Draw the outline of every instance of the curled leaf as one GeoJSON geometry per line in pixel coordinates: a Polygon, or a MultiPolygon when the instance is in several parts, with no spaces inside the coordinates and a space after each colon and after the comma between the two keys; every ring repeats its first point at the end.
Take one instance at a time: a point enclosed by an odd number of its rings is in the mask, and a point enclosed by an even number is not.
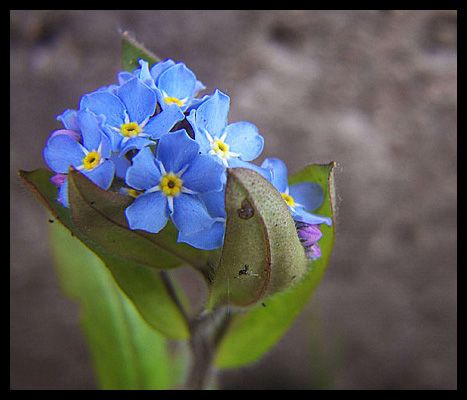
{"type": "Polygon", "coordinates": [[[227,169],[227,180],[225,198],[226,218],[226,229],[220,262],[215,272],[210,295],[210,307],[225,305],[244,307],[251,305],[298,282],[307,270],[307,261],[297,235],[294,223],[289,210],[278,191],[264,178],[253,170],[241,168],[227,169]]]}
{"type": "Polygon", "coordinates": [[[93,242],[112,254],[124,259],[135,262],[148,267],[159,269],[169,269],[177,267],[183,264],[199,265],[200,269],[205,266],[207,253],[193,248],[187,245],[176,242],[177,232],[175,228],[169,224],[158,234],[152,234],[142,231],[129,229],[124,213],[125,208],[133,201],[131,197],[101,189],[78,171],[74,170],[69,173],[68,193],[72,218],[76,227],[93,242]]]}
{"type": "Polygon", "coordinates": [[[256,361],[261,357],[279,340],[302,310],[322,277],[332,252],[334,237],[334,201],[335,197],[334,188],[334,170],[335,162],[324,165],[318,164],[310,165],[289,178],[290,185],[302,182],[310,182],[317,183],[323,188],[324,200],[322,204],[315,212],[319,214],[333,219],[333,226],[328,226],[324,224],[319,227],[323,235],[319,242],[322,257],[310,263],[306,273],[299,283],[262,301],[262,305],[254,308],[246,312],[233,314],[223,337],[216,351],[215,364],[218,368],[237,368],[256,361]]]}

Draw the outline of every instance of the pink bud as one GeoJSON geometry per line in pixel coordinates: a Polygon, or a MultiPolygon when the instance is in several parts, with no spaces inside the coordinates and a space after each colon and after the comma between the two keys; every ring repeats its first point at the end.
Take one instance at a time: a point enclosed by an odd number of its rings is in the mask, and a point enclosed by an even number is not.
{"type": "Polygon", "coordinates": [[[54,184],[59,188],[61,187],[64,182],[67,178],[67,175],[58,173],[59,174],[57,174],[50,178],[50,181],[54,184]]]}

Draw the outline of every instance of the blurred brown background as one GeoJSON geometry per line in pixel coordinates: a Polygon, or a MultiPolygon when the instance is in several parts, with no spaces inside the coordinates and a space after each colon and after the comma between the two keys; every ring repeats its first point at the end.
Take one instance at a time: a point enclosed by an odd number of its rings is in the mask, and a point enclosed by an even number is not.
{"type": "Polygon", "coordinates": [[[184,62],[207,87],[206,94],[218,88],[231,96],[230,122],[245,120],[256,124],[266,141],[259,163],[267,156],[285,159],[292,174],[310,163],[337,162],[338,219],[334,254],[315,296],[281,342],[259,363],[238,371],[220,374],[221,388],[290,389],[457,389],[457,12],[447,11],[244,11],[10,11],[10,385],[12,389],[96,389],[85,345],[77,323],[77,308],[60,293],[46,245],[47,213],[18,180],[17,169],[30,170],[44,167],[41,150],[50,132],[61,127],[54,117],[67,108],[76,108],[81,95],[113,82],[120,66],[118,29],[127,29],[162,57],[184,62]]]}

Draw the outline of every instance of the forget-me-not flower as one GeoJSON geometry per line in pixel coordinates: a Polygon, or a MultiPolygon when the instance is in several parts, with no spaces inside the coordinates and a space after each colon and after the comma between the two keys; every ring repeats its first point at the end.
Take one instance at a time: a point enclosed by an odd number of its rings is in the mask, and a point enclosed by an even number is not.
{"type": "Polygon", "coordinates": [[[109,159],[111,151],[110,141],[100,128],[99,118],[88,110],[73,111],[68,110],[60,117],[66,128],[72,127],[76,130],[65,129],[53,132],[50,136],[43,151],[43,156],[46,163],[57,174],[52,181],[59,186],[59,200],[64,206],[68,207],[66,174],[71,166],[81,172],[97,185],[104,189],[108,189],[114,177],[115,166],[109,159]]]}
{"type": "Polygon", "coordinates": [[[139,61],[141,67],[133,71],[133,73],[123,71],[118,76],[119,83],[124,83],[133,77],[137,77],[143,82],[155,91],[160,105],[163,110],[167,109],[170,105],[177,105],[182,111],[186,111],[190,106],[194,106],[202,100],[194,98],[200,91],[206,88],[196,77],[192,71],[188,69],[184,63],[176,63],[170,59],[156,63],[149,69],[148,61],[140,60],[139,61]]]}
{"type": "Polygon", "coordinates": [[[184,111],[192,105],[198,92],[206,88],[201,82],[197,80],[193,72],[186,67],[184,63],[176,63],[172,60],[167,60],[156,64],[151,68],[150,73],[155,85],[159,90],[162,96],[161,106],[163,109],[172,104],[176,104],[184,111]]]}
{"type": "Polygon", "coordinates": [[[271,182],[276,189],[280,192],[284,200],[288,206],[294,220],[312,225],[325,224],[331,226],[332,222],[331,218],[321,216],[308,212],[319,208],[323,201],[323,190],[319,184],[308,182],[304,182],[289,186],[287,179],[287,169],[285,163],[279,159],[275,158],[266,158],[260,167],[271,170],[272,179],[271,182]]]}
{"type": "Polygon", "coordinates": [[[230,100],[228,96],[217,89],[213,95],[206,99],[195,109],[191,110],[187,118],[193,129],[194,133],[195,139],[200,145],[200,151],[204,154],[210,155],[213,159],[227,168],[240,167],[252,169],[265,176],[265,170],[247,162],[255,159],[261,153],[264,143],[263,137],[259,133],[255,125],[248,122],[242,121],[228,124],[227,118],[230,100]]]}
{"type": "Polygon", "coordinates": [[[128,168],[126,176],[126,183],[134,189],[143,191],[125,211],[126,218],[131,229],[139,229],[154,233],[159,232],[166,224],[169,217],[180,233],[188,235],[210,228],[215,221],[211,216],[200,196],[204,193],[222,190],[222,167],[206,155],[199,154],[199,145],[187,135],[185,129],[161,136],[157,145],[155,157],[150,147],[143,147],[132,160],[132,165],[128,168]]]}
{"type": "Polygon", "coordinates": [[[185,118],[179,107],[172,106],[156,114],[157,100],[156,93],[135,76],[123,84],[111,90],[98,90],[83,96],[80,103],[80,108],[87,108],[95,114],[104,117],[103,126],[105,133],[109,136],[112,146],[112,151],[118,152],[132,139],[139,148],[150,143],[151,139],[155,140],[160,138],[163,134],[168,133],[175,123],[185,118]]]}

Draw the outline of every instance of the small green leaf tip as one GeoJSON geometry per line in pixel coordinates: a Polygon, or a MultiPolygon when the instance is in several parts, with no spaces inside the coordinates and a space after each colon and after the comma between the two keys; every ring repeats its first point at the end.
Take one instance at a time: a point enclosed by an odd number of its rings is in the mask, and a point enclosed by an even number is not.
{"type": "Polygon", "coordinates": [[[123,68],[127,71],[131,72],[135,69],[140,67],[139,63],[139,59],[142,59],[146,61],[151,65],[157,62],[161,61],[161,59],[149,50],[141,43],[140,43],[127,31],[121,31],[121,46],[122,62],[123,68]]]}

